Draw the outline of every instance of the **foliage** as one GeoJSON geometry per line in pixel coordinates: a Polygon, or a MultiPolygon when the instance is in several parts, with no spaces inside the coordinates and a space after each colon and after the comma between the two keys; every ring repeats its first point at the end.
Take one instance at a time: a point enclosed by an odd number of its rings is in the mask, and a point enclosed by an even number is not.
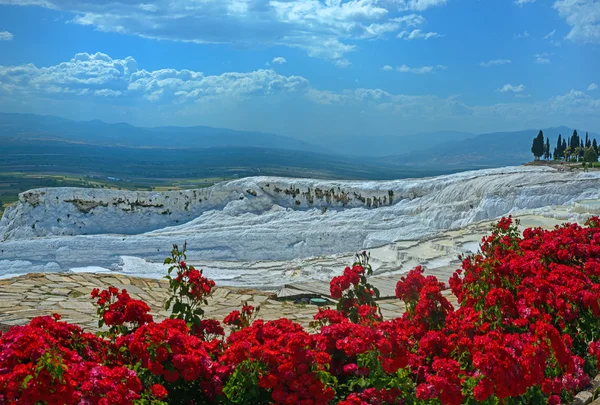
{"type": "Polygon", "coordinates": [[[584,157],[584,161],[590,163],[597,162],[598,160],[598,155],[596,151],[591,147],[590,147],[586,149],[584,157]]]}
{"type": "Polygon", "coordinates": [[[140,326],[153,321],[153,317],[149,314],[150,308],[146,303],[140,300],[135,300],[130,297],[126,290],[119,291],[117,288],[111,286],[107,289],[101,291],[97,288],[92,289],[91,298],[96,299],[97,313],[99,317],[98,326],[101,327],[105,325],[109,327],[109,331],[101,335],[114,338],[120,335],[125,335],[135,330],[140,326]]]}
{"type": "Polygon", "coordinates": [[[502,218],[482,240],[479,253],[466,257],[448,282],[461,307],[455,309],[445,297],[445,285],[418,267],[399,279],[395,293],[406,305],[405,313],[394,319],[382,321],[376,300],[377,294],[366,278],[372,273],[366,252],[359,255],[356,263],[330,282],[331,293],[339,300],[337,309],[320,309],[315,316],[317,330],[311,333],[286,318],[271,321],[253,320],[254,308],[246,304],[226,318],[232,329],[227,338],[219,321],[203,319],[197,310],[214,286],[199,275],[190,277],[193,268],[184,263],[186,253],[173,249],[172,302],[186,302],[188,306],[173,308],[175,317],[155,324],[145,310],[136,310],[134,318],[126,315],[129,308],[143,308],[122,291],[111,289],[94,292],[102,319],[111,317],[109,339],[83,332],[80,327],[59,321],[60,316],[35,318],[27,325],[14,327],[0,337],[0,403],[45,404],[227,404],[418,405],[501,404],[512,405],[568,403],[597,374],[600,361],[600,217],[591,217],[584,227],[568,223],[551,230],[536,228],[519,233],[518,224],[510,218],[502,218]],[[126,318],[131,325],[121,328],[126,318]]]}
{"type": "Polygon", "coordinates": [[[535,160],[539,160],[539,158],[543,155],[544,155],[545,150],[544,137],[543,132],[540,130],[537,136],[534,138],[531,150],[535,158],[535,160]]]}
{"type": "Polygon", "coordinates": [[[364,251],[356,256],[356,260],[352,267],[345,267],[343,275],[334,277],[331,281],[330,286],[331,297],[338,300],[337,309],[342,314],[353,322],[357,322],[361,317],[369,317],[375,320],[381,320],[381,315],[375,300],[380,296],[379,290],[372,285],[367,281],[367,277],[372,274],[372,268],[369,263],[370,255],[364,251]]]}
{"type": "Polygon", "coordinates": [[[171,291],[171,295],[165,304],[165,309],[168,310],[172,307],[172,314],[171,318],[182,319],[194,330],[201,327],[202,320],[204,313],[202,306],[208,304],[206,298],[211,295],[212,290],[215,285],[214,281],[204,277],[202,270],[198,270],[186,263],[186,245],[184,244],[183,250],[179,252],[178,245],[173,245],[170,258],[166,258],[164,264],[170,264],[166,278],[168,279],[171,291]]]}

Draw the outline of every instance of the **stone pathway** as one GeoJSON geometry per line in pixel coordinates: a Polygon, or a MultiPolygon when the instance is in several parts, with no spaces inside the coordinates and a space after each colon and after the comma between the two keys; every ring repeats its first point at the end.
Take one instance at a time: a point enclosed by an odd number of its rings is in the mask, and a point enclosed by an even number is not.
{"type": "MultiPolygon", "coordinates": [[[[163,306],[168,294],[168,282],[164,280],[138,278],[118,274],[68,273],[49,273],[39,274],[35,273],[19,277],[0,280],[0,324],[9,325],[24,325],[33,317],[57,313],[61,314],[63,320],[77,324],[90,331],[98,331],[96,309],[90,297],[91,290],[97,287],[103,289],[111,285],[128,291],[132,298],[144,300],[152,309],[152,314],[157,322],[170,315],[163,306]]],[[[259,317],[266,320],[271,320],[284,317],[295,321],[307,327],[318,307],[310,305],[298,305],[290,302],[274,300],[275,294],[262,291],[223,287],[217,287],[205,308],[205,317],[221,320],[232,311],[240,308],[243,302],[261,306],[259,317]]],[[[384,318],[388,319],[399,316],[404,312],[404,306],[398,299],[381,299],[379,303],[384,318]]],[[[448,298],[456,306],[456,298],[447,292],[448,298]]]]}

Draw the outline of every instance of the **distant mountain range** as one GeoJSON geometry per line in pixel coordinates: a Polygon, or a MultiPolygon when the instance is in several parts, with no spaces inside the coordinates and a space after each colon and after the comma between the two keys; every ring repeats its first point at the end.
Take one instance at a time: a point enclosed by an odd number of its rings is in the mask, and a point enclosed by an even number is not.
{"type": "MultiPolygon", "coordinates": [[[[515,165],[519,165],[534,159],[531,150],[533,138],[538,134],[539,128],[519,131],[509,132],[498,132],[482,134],[466,139],[449,142],[439,143],[432,147],[411,153],[385,157],[381,161],[416,167],[433,167],[449,169],[454,168],[458,169],[492,167],[515,165]]],[[[551,152],[553,152],[559,134],[568,139],[572,134],[574,129],[566,126],[543,128],[544,137],[549,137],[551,152]]],[[[591,139],[596,138],[600,144],[600,134],[589,132],[588,134],[591,139]]],[[[577,128],[580,138],[585,139],[585,132],[577,128]]]]}
{"type": "Polygon", "coordinates": [[[188,127],[175,127],[171,126],[150,128],[138,127],[123,123],[106,123],[100,120],[86,121],[74,121],[53,116],[46,116],[30,114],[14,114],[0,113],[0,137],[13,137],[25,140],[53,140],[67,142],[84,143],[99,146],[119,146],[143,148],[167,148],[172,149],[191,148],[238,147],[250,147],[284,149],[315,152],[327,152],[323,147],[310,144],[306,142],[292,138],[267,133],[235,130],[200,126],[188,127]]]}
{"type": "MultiPolygon", "coordinates": [[[[257,148],[317,153],[323,158],[327,155],[337,155],[332,161],[339,161],[357,156],[377,158],[378,163],[385,166],[428,167],[440,171],[450,171],[521,164],[531,160],[531,144],[539,129],[481,134],[453,131],[442,131],[405,136],[383,136],[379,135],[312,137],[309,142],[289,137],[267,133],[198,126],[190,127],[179,127],[171,126],[151,128],[133,126],[125,123],[106,123],[98,120],[90,121],[74,121],[53,116],[0,113],[0,140],[13,143],[43,141],[95,146],[146,149],[192,149],[235,148],[237,153],[245,148],[257,148]]],[[[571,127],[543,128],[545,136],[549,137],[552,151],[559,133],[568,138],[574,132],[571,127]]],[[[590,132],[590,137],[600,140],[600,135],[590,132]]],[[[585,138],[585,130],[577,129],[581,137],[585,138]]],[[[295,162],[298,167],[303,162],[295,162]]]]}
{"type": "Polygon", "coordinates": [[[380,157],[408,153],[429,148],[440,143],[459,141],[475,137],[476,134],[466,132],[450,131],[437,131],[439,132],[422,133],[404,136],[376,135],[350,136],[331,136],[315,139],[311,142],[321,144],[325,149],[332,150],[340,154],[352,156],[365,156],[380,157]]]}

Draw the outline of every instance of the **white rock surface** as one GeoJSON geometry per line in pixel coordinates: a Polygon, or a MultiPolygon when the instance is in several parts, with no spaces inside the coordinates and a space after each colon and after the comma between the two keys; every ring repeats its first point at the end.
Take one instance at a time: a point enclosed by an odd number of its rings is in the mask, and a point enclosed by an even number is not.
{"type": "MultiPolygon", "coordinates": [[[[348,260],[348,252],[391,244],[396,241],[422,240],[449,229],[457,229],[478,222],[534,209],[553,217],[553,206],[573,206],[575,201],[600,199],[600,172],[570,173],[543,167],[511,167],[461,173],[433,178],[364,182],[256,177],[221,183],[206,189],[159,193],[67,188],[39,189],[21,193],[19,203],[8,209],[0,222],[0,275],[49,270],[78,271],[93,266],[126,273],[150,276],[163,276],[164,268],[159,264],[169,252],[172,244],[187,241],[190,260],[206,265],[208,274],[222,284],[238,284],[269,287],[280,285],[292,279],[328,278],[331,272],[327,265],[307,266],[317,256],[332,256],[330,262],[338,264],[337,256],[348,260]]],[[[560,211],[562,216],[577,218],[585,214],[587,204],[578,204],[578,211],[560,211]]],[[[447,264],[450,260],[438,257],[436,264],[447,264]]]]}

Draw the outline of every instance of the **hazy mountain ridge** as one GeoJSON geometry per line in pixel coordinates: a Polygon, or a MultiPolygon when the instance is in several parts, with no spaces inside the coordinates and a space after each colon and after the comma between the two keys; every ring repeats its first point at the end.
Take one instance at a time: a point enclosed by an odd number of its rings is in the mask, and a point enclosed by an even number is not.
{"type": "Polygon", "coordinates": [[[251,131],[240,131],[229,129],[200,126],[188,127],[173,127],[169,126],[152,128],[138,127],[125,123],[106,123],[100,120],[86,121],[74,121],[53,116],[44,116],[32,114],[16,114],[0,113],[0,137],[18,137],[18,139],[38,139],[68,141],[107,146],[147,147],[162,148],[202,148],[225,147],[262,147],[317,152],[327,152],[321,147],[293,138],[267,133],[251,131]]]}
{"type": "Polygon", "coordinates": [[[477,136],[473,133],[448,130],[424,133],[420,133],[412,135],[401,135],[397,136],[387,135],[340,136],[328,137],[320,140],[316,139],[311,142],[315,143],[319,143],[329,150],[333,150],[340,154],[351,156],[360,156],[383,157],[394,155],[409,153],[416,151],[429,149],[433,143],[438,144],[449,142],[465,140],[477,136]]]}
{"type": "MultiPolygon", "coordinates": [[[[33,141],[60,142],[107,147],[121,147],[143,149],[208,149],[217,148],[248,149],[248,153],[255,153],[256,148],[317,153],[322,158],[329,156],[333,163],[342,160],[352,162],[356,157],[367,158],[382,166],[434,167],[437,172],[512,165],[517,165],[532,160],[531,144],[540,129],[533,129],[476,134],[451,130],[403,136],[371,135],[342,137],[333,135],[318,137],[307,135],[307,141],[275,134],[200,126],[188,127],[165,126],[152,128],[135,126],[125,123],[107,123],[98,120],[88,121],[74,121],[58,117],[29,114],[16,114],[0,113],[0,138],[7,142],[25,143],[33,141]]],[[[569,137],[574,128],[562,126],[543,129],[544,135],[550,138],[551,150],[555,147],[558,134],[569,137]]],[[[309,156],[300,156],[289,163],[301,166],[308,164],[309,156]]],[[[600,140],[600,135],[590,132],[590,136],[600,140]]],[[[585,138],[585,131],[578,129],[580,136],[585,138]]]]}
{"type": "MultiPolygon", "coordinates": [[[[533,139],[538,133],[540,129],[529,129],[520,131],[485,133],[472,138],[440,144],[428,149],[394,156],[388,156],[382,160],[387,163],[393,163],[414,166],[443,166],[447,168],[455,167],[465,168],[474,167],[489,167],[517,165],[533,160],[531,149],[533,139]]],[[[568,139],[572,134],[574,129],[577,129],[579,136],[584,140],[586,131],[565,126],[543,128],[544,137],[548,137],[550,141],[551,152],[553,152],[559,134],[568,139]]],[[[600,141],[600,134],[589,132],[589,137],[600,141]]]]}

